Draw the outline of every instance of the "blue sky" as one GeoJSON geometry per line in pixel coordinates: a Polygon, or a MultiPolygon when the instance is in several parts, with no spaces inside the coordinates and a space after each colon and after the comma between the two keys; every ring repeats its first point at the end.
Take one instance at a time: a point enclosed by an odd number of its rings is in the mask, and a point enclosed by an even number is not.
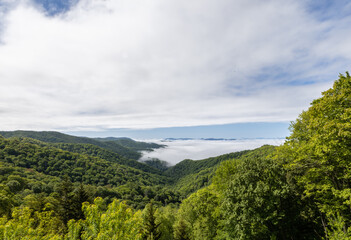
{"type": "Polygon", "coordinates": [[[54,16],[58,14],[64,13],[70,10],[72,6],[73,6],[79,1],[77,0],[34,0],[35,3],[39,5],[46,11],[47,15],[52,16],[54,16]]]}
{"type": "Polygon", "coordinates": [[[154,137],[285,137],[288,133],[287,127],[321,92],[331,87],[338,74],[350,70],[351,54],[351,5],[348,1],[280,0],[261,1],[257,0],[193,0],[150,1],[130,0],[0,0],[0,109],[0,120],[3,130],[27,129],[32,130],[54,130],[87,135],[125,135],[143,138],[154,137]]]}
{"type": "Polygon", "coordinates": [[[351,12],[350,6],[348,0],[324,0],[316,1],[310,0],[308,1],[307,2],[307,10],[309,11],[316,16],[319,20],[323,21],[327,21],[329,19],[334,19],[343,18],[349,16],[351,12]]]}
{"type": "MultiPolygon", "coordinates": [[[[349,4],[349,0],[321,0],[317,1],[311,0],[307,0],[309,1],[305,1],[306,5],[306,10],[314,14],[321,20],[327,20],[331,18],[341,18],[350,15],[350,8],[344,8],[349,4]]],[[[69,10],[79,2],[79,0],[33,0],[33,2],[42,6],[46,10],[49,15],[55,15],[69,11],[69,10]]]]}
{"type": "Polygon", "coordinates": [[[161,128],[149,129],[110,129],[103,131],[75,131],[71,132],[69,131],[66,133],[80,136],[99,137],[118,136],[125,136],[137,139],[153,139],[176,138],[224,138],[229,139],[236,138],[234,139],[251,138],[286,138],[290,133],[288,129],[290,123],[239,123],[237,124],[232,124],[216,125],[204,126],[182,127],[161,128]]]}

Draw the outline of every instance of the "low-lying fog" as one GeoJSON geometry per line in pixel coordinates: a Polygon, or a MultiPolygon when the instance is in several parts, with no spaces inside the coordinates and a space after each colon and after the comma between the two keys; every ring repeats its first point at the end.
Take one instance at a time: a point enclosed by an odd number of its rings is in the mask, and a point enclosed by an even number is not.
{"type": "Polygon", "coordinates": [[[141,161],[153,158],[158,158],[158,159],[166,161],[172,165],[174,165],[179,162],[185,159],[199,160],[224,154],[243,150],[254,149],[266,144],[273,145],[279,145],[283,143],[286,139],[256,139],[234,140],[195,140],[174,140],[170,141],[158,140],[150,140],[146,142],[155,142],[155,143],[167,145],[165,148],[156,149],[151,152],[143,152],[143,157],[142,155],[141,161]]]}

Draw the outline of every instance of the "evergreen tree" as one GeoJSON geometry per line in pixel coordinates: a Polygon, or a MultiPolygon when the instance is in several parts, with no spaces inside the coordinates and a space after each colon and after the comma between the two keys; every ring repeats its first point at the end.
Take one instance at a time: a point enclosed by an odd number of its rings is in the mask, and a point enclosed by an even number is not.
{"type": "Polygon", "coordinates": [[[74,212],[74,216],[73,218],[77,220],[78,219],[84,219],[84,213],[82,209],[82,204],[85,202],[90,202],[90,197],[86,190],[85,189],[83,184],[81,182],[80,184],[75,190],[73,194],[72,203],[72,207],[74,212]]]}
{"type": "Polygon", "coordinates": [[[57,191],[59,195],[58,198],[59,203],[58,210],[59,215],[64,223],[66,226],[69,220],[74,218],[73,203],[73,192],[72,194],[73,189],[73,185],[68,176],[66,175],[65,175],[62,181],[59,185],[57,191]]]}
{"type": "Polygon", "coordinates": [[[160,223],[156,223],[156,218],[155,214],[156,210],[154,207],[153,203],[151,202],[145,207],[144,211],[143,220],[144,224],[143,235],[143,239],[148,240],[156,240],[160,239],[161,235],[161,231],[160,233],[159,228],[160,223]]]}

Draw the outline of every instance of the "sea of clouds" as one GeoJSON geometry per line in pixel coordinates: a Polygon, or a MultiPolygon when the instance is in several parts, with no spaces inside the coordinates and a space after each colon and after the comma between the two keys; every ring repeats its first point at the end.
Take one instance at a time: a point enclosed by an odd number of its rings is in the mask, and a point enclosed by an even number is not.
{"type": "Polygon", "coordinates": [[[153,158],[157,158],[161,160],[167,161],[170,165],[174,165],[183,160],[186,159],[198,160],[221,155],[223,154],[245,150],[258,148],[266,144],[273,145],[281,145],[286,139],[250,139],[228,140],[212,140],[194,139],[186,140],[180,139],[182,140],[173,140],[169,141],[165,140],[151,140],[147,142],[154,142],[160,144],[166,145],[166,147],[155,150],[151,152],[143,152],[143,157],[139,160],[144,161],[153,158]]]}

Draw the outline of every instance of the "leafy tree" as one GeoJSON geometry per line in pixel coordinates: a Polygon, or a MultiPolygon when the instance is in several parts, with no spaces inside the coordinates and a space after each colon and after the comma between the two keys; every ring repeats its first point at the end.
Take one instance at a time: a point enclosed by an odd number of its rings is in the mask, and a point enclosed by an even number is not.
{"type": "Polygon", "coordinates": [[[193,194],[188,198],[184,200],[180,206],[177,217],[178,218],[177,231],[176,229],[178,238],[186,238],[186,236],[191,237],[191,239],[196,239],[200,240],[213,239],[217,234],[217,230],[219,226],[219,198],[217,192],[213,188],[213,186],[211,186],[200,190],[193,194]],[[184,226],[188,225],[188,229],[184,226]]]}
{"type": "Polygon", "coordinates": [[[326,238],[330,240],[351,240],[351,227],[347,228],[346,229],[345,219],[339,214],[333,214],[329,215],[328,227],[326,230],[326,238]]]}
{"type": "Polygon", "coordinates": [[[52,210],[54,211],[56,210],[56,206],[60,205],[59,204],[58,200],[54,198],[51,196],[46,196],[46,194],[44,193],[39,193],[37,194],[30,194],[26,196],[23,200],[23,202],[24,206],[29,207],[31,210],[39,212],[52,210]]]}
{"type": "Polygon", "coordinates": [[[186,222],[182,219],[181,219],[175,224],[174,229],[174,240],[190,240],[189,232],[190,232],[189,228],[186,222]]]}
{"type": "Polygon", "coordinates": [[[100,198],[95,198],[94,204],[84,203],[83,207],[85,216],[85,220],[76,222],[72,220],[69,224],[69,229],[68,233],[72,235],[77,235],[81,226],[83,229],[83,233],[81,237],[82,240],[103,240],[107,239],[116,240],[120,239],[131,240],[136,240],[141,239],[140,229],[142,220],[140,211],[135,212],[124,203],[117,200],[115,200],[105,209],[105,202],[100,198]]]}
{"type": "Polygon", "coordinates": [[[221,199],[221,209],[223,220],[221,221],[220,236],[224,238],[235,239],[305,239],[314,238],[307,233],[313,233],[308,220],[303,217],[302,211],[299,202],[299,198],[288,183],[287,174],[282,165],[277,161],[267,158],[246,158],[248,159],[236,160],[225,163],[217,172],[218,176],[216,180],[217,188],[220,193],[221,199]]]}
{"type": "Polygon", "coordinates": [[[171,204],[167,205],[168,206],[158,208],[157,212],[156,213],[156,219],[157,217],[159,224],[160,222],[159,230],[162,234],[160,239],[163,240],[173,240],[173,230],[174,232],[173,224],[174,226],[176,220],[177,208],[171,204]]]}
{"type": "Polygon", "coordinates": [[[61,228],[61,222],[55,215],[54,211],[34,212],[27,207],[23,208],[15,208],[12,215],[12,219],[5,222],[3,220],[0,233],[4,234],[0,238],[1,239],[38,239],[63,240],[62,235],[58,234],[61,228]]]}
{"type": "Polygon", "coordinates": [[[70,240],[82,240],[83,224],[84,221],[83,220],[79,220],[77,221],[73,219],[71,219],[67,224],[67,228],[68,228],[66,236],[65,234],[65,239],[70,240]]]}
{"type": "Polygon", "coordinates": [[[306,111],[302,112],[295,122],[292,123],[290,128],[292,132],[291,136],[287,138],[286,143],[279,150],[279,157],[286,160],[287,166],[294,175],[299,185],[304,191],[304,196],[313,200],[316,204],[324,217],[330,213],[334,213],[338,212],[346,221],[346,227],[350,227],[351,213],[350,209],[351,201],[351,109],[351,77],[347,71],[345,75],[340,75],[338,80],[335,81],[332,88],[322,93],[322,97],[313,101],[310,108],[306,111]]]}

